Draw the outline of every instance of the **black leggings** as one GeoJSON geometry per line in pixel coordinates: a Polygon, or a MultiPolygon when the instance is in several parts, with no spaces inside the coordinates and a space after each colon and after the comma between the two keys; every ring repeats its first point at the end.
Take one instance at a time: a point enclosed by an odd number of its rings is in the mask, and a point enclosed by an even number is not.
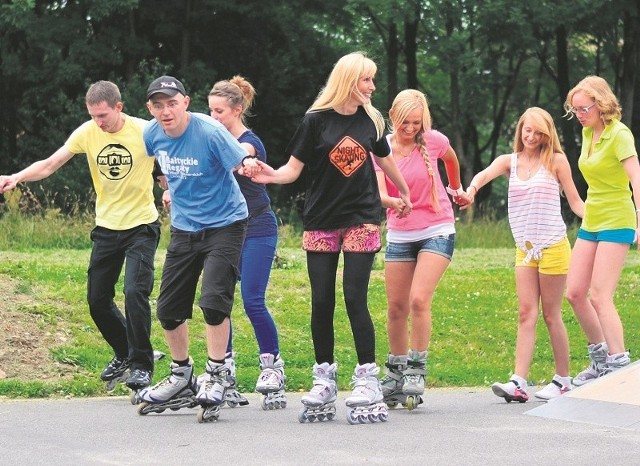
{"type": "MultiPolygon", "coordinates": [[[[329,253],[307,252],[307,262],[312,294],[311,329],[316,361],[318,363],[334,363],[334,330],[333,323],[335,306],[336,284],[336,276],[339,257],[339,253],[329,253]]],[[[344,252],[343,290],[346,308],[350,322],[359,364],[371,363],[375,362],[375,333],[367,302],[368,286],[375,253],[350,253],[344,252]]]]}

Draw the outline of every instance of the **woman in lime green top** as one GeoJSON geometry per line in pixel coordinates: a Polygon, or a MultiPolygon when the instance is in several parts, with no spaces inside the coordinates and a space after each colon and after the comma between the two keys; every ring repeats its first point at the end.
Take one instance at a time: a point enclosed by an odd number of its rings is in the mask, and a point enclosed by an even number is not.
{"type": "Polygon", "coordinates": [[[591,361],[589,367],[573,378],[574,385],[582,385],[630,363],[629,352],[625,350],[623,328],[613,298],[627,252],[632,244],[638,240],[638,216],[640,204],[640,167],[632,133],[620,120],[621,110],[616,97],[605,80],[597,76],[587,76],[568,93],[564,106],[570,116],[575,115],[582,126],[583,143],[579,160],[579,168],[588,185],[584,217],[574,246],[567,279],[567,297],[588,340],[588,350],[591,361]]]}

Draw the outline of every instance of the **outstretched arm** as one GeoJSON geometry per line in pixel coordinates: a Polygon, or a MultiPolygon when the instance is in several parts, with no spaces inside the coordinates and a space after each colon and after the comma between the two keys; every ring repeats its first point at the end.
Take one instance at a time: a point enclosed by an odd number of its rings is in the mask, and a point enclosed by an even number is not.
{"type": "Polygon", "coordinates": [[[252,181],[262,184],[286,184],[294,182],[300,175],[304,167],[304,163],[292,155],[287,163],[276,170],[264,162],[257,160],[260,171],[251,177],[252,181]]]}
{"type": "Polygon", "coordinates": [[[495,159],[489,166],[474,176],[464,195],[463,195],[468,203],[460,207],[462,211],[472,204],[475,200],[475,196],[480,188],[499,176],[504,175],[508,176],[511,169],[510,154],[504,154],[495,159]]]}
{"type": "Polygon", "coordinates": [[[21,182],[36,181],[46,178],[52,174],[73,157],[74,154],[68,150],[64,145],[56,151],[56,152],[46,159],[38,161],[19,172],[15,174],[7,176],[0,176],[0,193],[13,189],[21,182]]]}

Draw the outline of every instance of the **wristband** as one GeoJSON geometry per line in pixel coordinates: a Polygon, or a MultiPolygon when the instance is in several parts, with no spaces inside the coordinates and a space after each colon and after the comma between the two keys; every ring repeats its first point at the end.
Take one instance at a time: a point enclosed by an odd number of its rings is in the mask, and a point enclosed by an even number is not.
{"type": "Polygon", "coordinates": [[[474,196],[478,193],[478,188],[476,186],[471,184],[467,189],[467,191],[471,189],[472,187],[475,191],[474,196]]]}
{"type": "Polygon", "coordinates": [[[452,196],[457,197],[462,196],[460,195],[464,194],[464,190],[460,186],[459,188],[454,190],[454,189],[449,186],[451,185],[447,185],[446,189],[445,187],[447,193],[452,196]]]}
{"type": "Polygon", "coordinates": [[[242,159],[241,164],[244,168],[245,164],[245,160],[250,159],[257,159],[258,157],[254,155],[247,155],[242,159]]]}

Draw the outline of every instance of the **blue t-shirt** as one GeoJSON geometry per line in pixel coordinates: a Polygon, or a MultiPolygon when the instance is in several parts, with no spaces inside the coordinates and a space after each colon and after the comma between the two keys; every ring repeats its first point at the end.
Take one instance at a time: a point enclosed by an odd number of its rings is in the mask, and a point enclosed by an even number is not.
{"type": "MultiPolygon", "coordinates": [[[[267,192],[266,186],[263,184],[254,183],[250,178],[234,173],[240,187],[241,191],[247,202],[250,217],[246,237],[260,237],[277,235],[277,221],[275,215],[270,206],[270,199],[267,192]]],[[[258,159],[266,163],[267,162],[266,151],[264,146],[259,137],[251,131],[247,130],[237,139],[241,143],[247,143],[253,146],[256,152],[258,159]]]]}
{"type": "Polygon", "coordinates": [[[233,168],[237,166],[247,154],[237,141],[220,123],[207,115],[189,112],[190,120],[184,133],[176,138],[167,136],[157,121],[153,120],[145,127],[143,135],[148,155],[155,156],[167,178],[171,197],[171,222],[173,227],[183,231],[196,232],[209,228],[219,228],[247,218],[248,214],[247,204],[232,173],[233,168]]]}

